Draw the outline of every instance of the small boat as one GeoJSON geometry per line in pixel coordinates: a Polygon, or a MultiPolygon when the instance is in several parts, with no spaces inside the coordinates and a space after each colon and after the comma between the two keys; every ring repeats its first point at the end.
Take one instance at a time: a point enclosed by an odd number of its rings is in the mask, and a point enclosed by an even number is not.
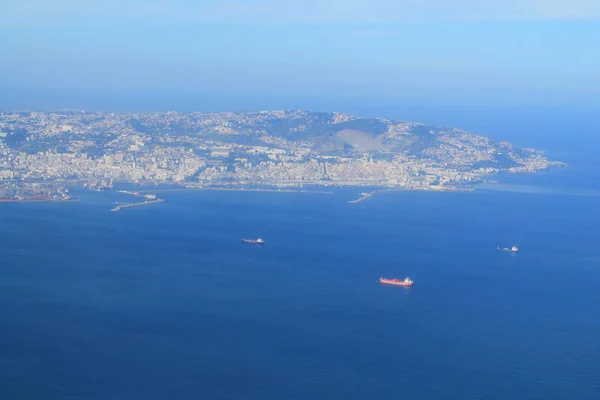
{"type": "Polygon", "coordinates": [[[264,244],[265,242],[262,238],[259,238],[255,239],[242,239],[243,242],[249,243],[260,244],[264,244]]]}
{"type": "Polygon", "coordinates": [[[518,247],[513,245],[511,248],[503,248],[497,247],[497,251],[509,252],[513,253],[517,253],[519,252],[519,248],[518,247]]]}
{"type": "Polygon", "coordinates": [[[390,284],[404,286],[413,286],[413,282],[410,278],[406,277],[404,280],[400,280],[396,278],[392,279],[388,279],[381,277],[380,279],[380,283],[390,284]]]}

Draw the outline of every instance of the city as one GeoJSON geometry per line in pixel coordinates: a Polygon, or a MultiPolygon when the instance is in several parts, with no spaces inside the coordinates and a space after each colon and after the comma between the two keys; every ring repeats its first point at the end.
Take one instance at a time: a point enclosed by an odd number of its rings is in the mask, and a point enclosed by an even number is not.
{"type": "Polygon", "coordinates": [[[77,184],[93,189],[112,187],[113,182],[124,182],[142,185],[172,184],[186,187],[247,186],[301,187],[307,185],[388,187],[415,190],[456,190],[498,173],[530,173],[565,164],[549,160],[536,150],[518,148],[506,142],[499,142],[458,129],[375,118],[360,118],[341,113],[320,113],[287,110],[240,113],[179,113],[175,112],[140,114],[74,111],[45,113],[37,112],[0,113],[0,185],[11,188],[26,187],[37,181],[77,184]]]}

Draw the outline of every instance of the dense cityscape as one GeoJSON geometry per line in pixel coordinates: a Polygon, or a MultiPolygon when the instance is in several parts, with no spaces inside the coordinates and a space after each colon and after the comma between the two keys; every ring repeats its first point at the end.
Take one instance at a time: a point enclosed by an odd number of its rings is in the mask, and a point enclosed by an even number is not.
{"type": "MultiPolygon", "coordinates": [[[[547,160],[538,150],[517,148],[509,143],[499,142],[458,129],[376,118],[361,118],[341,113],[317,113],[290,110],[237,113],[183,113],[173,112],[138,114],[75,111],[59,112],[0,112],[0,197],[13,198],[44,183],[77,184],[92,189],[110,188],[114,182],[127,182],[142,185],[172,184],[188,187],[300,186],[315,185],[350,186],[375,186],[423,190],[456,190],[500,172],[514,173],[534,172],[563,164],[547,160]]],[[[68,197],[63,189],[56,189],[53,198],[63,199],[68,197]]]]}

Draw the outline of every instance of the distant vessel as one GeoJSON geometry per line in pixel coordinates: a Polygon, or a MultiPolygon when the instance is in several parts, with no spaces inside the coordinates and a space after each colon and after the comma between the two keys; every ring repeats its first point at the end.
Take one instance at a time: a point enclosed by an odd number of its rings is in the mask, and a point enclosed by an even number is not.
{"type": "Polygon", "coordinates": [[[404,280],[400,280],[396,278],[392,279],[388,279],[381,277],[380,279],[380,283],[390,284],[404,286],[412,286],[414,282],[409,278],[407,276],[404,280]]]}
{"type": "Polygon", "coordinates": [[[255,239],[242,239],[243,242],[250,243],[260,244],[264,244],[265,242],[262,238],[259,238],[255,239]]]}
{"type": "Polygon", "coordinates": [[[518,247],[513,245],[511,248],[503,248],[497,247],[497,251],[501,251],[508,252],[517,253],[519,252],[519,248],[518,247]]]}

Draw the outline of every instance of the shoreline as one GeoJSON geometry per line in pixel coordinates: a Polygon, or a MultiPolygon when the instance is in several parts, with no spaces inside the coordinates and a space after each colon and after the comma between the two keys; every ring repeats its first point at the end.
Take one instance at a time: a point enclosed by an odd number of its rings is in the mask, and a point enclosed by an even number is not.
{"type": "Polygon", "coordinates": [[[20,199],[22,200],[16,199],[0,199],[0,203],[62,203],[77,202],[81,200],[77,199],[71,199],[67,200],[63,199],[20,199]]]}
{"type": "Polygon", "coordinates": [[[333,194],[332,191],[303,190],[287,189],[263,189],[255,188],[251,189],[241,188],[216,188],[203,187],[199,188],[181,188],[159,189],[142,189],[140,190],[148,193],[159,192],[186,191],[198,191],[202,190],[213,191],[233,191],[256,192],[265,192],[288,193],[304,193],[327,194],[333,194]]]}

